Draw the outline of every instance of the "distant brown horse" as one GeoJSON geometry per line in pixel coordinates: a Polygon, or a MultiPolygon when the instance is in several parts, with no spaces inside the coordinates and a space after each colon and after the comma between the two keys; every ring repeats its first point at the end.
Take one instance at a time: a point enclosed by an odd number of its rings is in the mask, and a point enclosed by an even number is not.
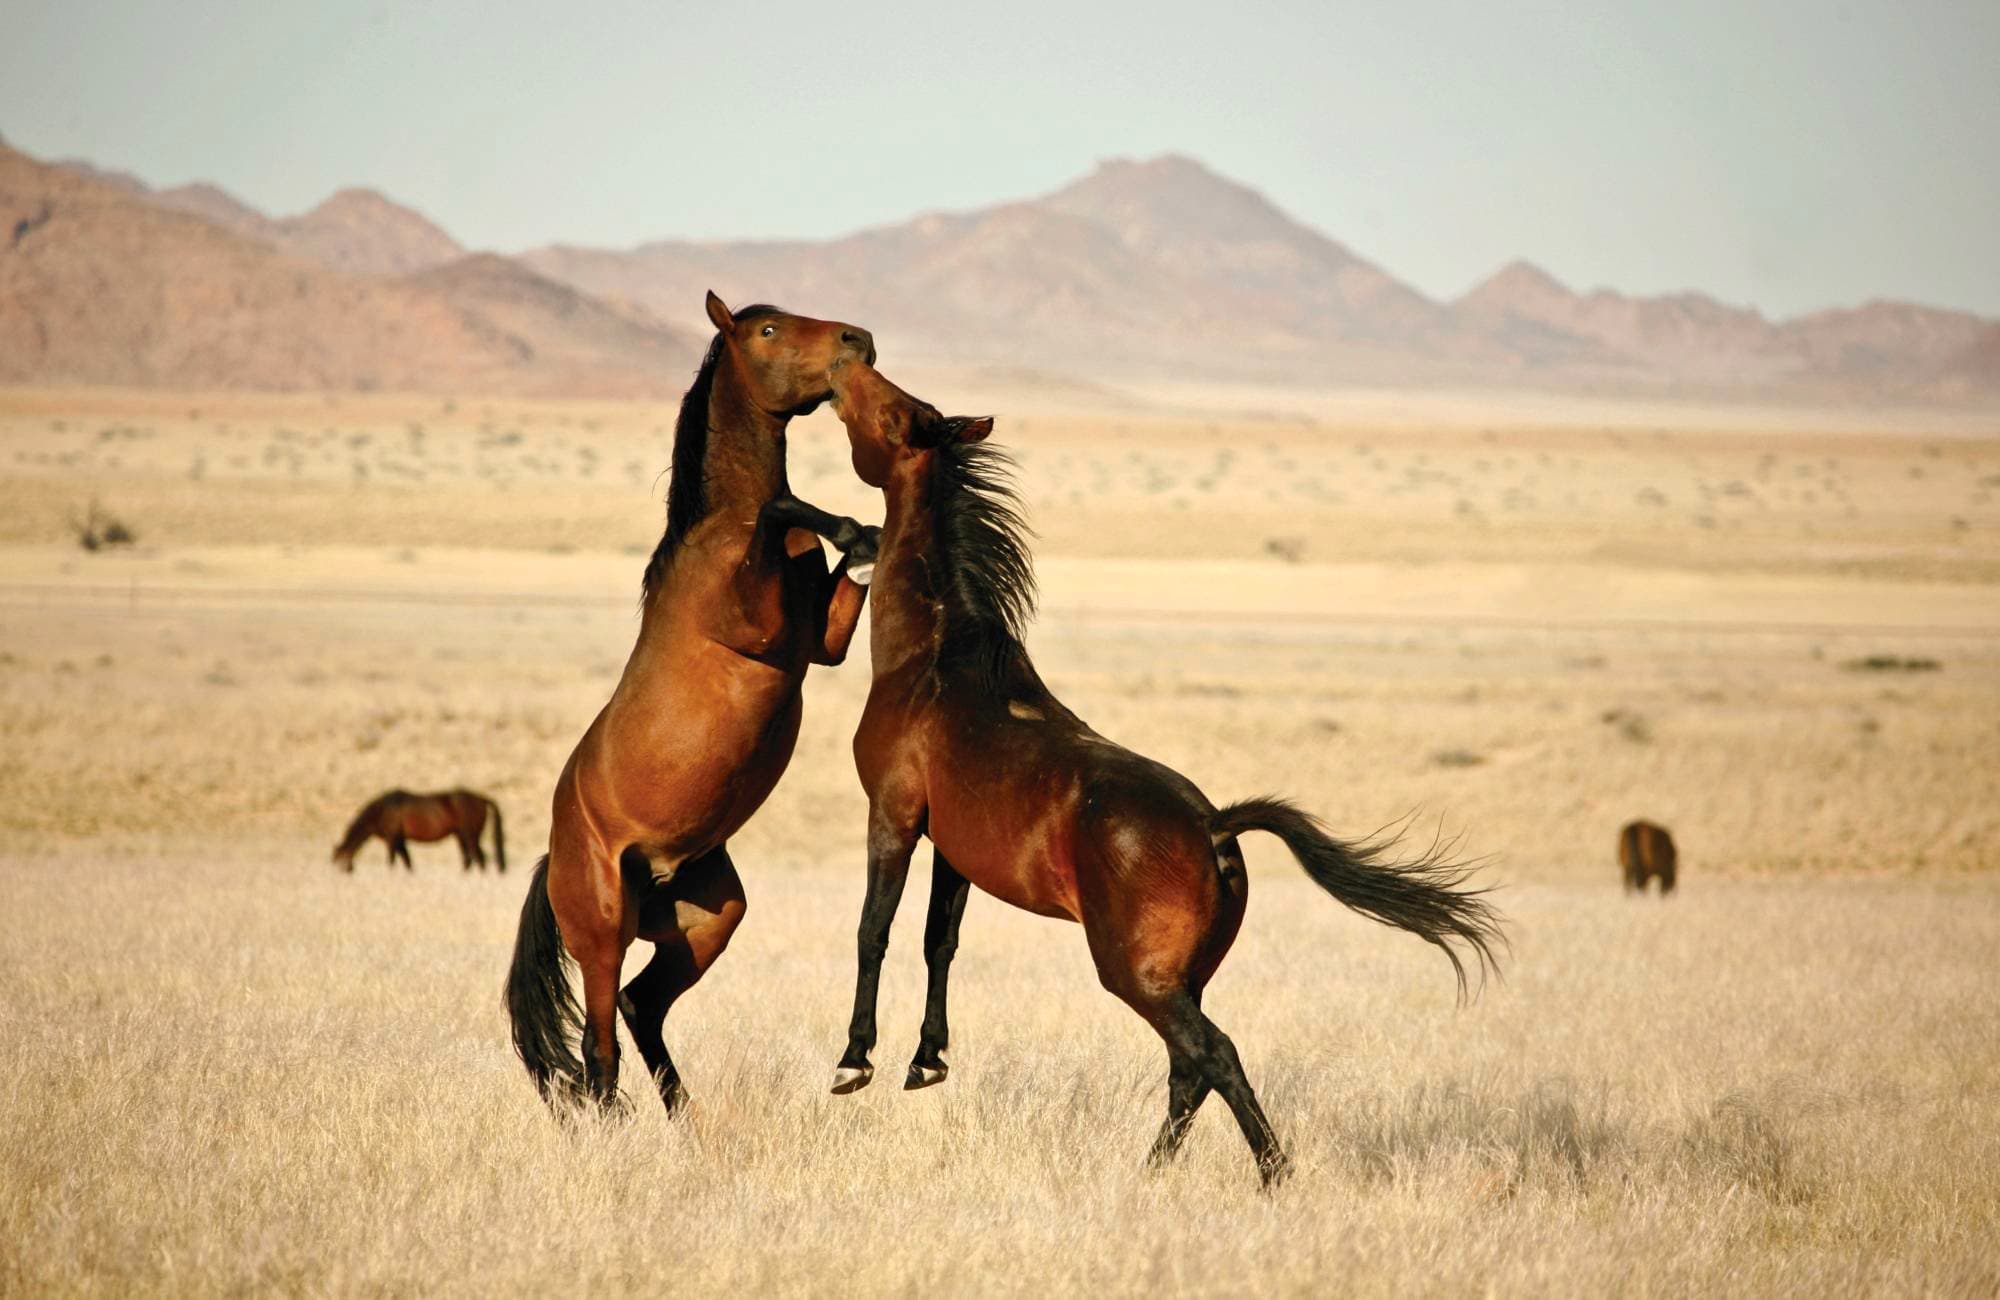
{"type": "Polygon", "coordinates": [[[935,848],[925,947],[930,987],[921,1038],[904,1087],[925,1087],[946,1077],[946,985],[969,882],[1028,912],[1081,922],[1101,984],[1145,1019],[1166,1043],[1170,1067],[1168,1116],[1151,1150],[1156,1162],[1173,1157],[1196,1110],[1212,1088],[1229,1104],[1267,1185],[1283,1175],[1288,1163],[1228,1038],[1201,1010],[1202,992],[1238,933],[1248,888],[1238,834],[1260,829],[1280,836],[1316,884],[1365,917],[1410,931],[1444,950],[1465,989],[1460,943],[1485,971],[1501,938],[1498,915],[1464,882],[1470,871],[1432,854],[1409,864],[1384,861],[1385,844],[1345,844],[1288,801],[1260,797],[1217,809],[1186,776],[1100,737],[1045,688],[1019,638],[1033,599],[1031,567],[1000,454],[978,444],[991,431],[991,419],[945,418],[857,360],[834,372],[835,400],[860,478],[886,492],[872,619],[873,683],[853,747],[869,802],[867,893],[858,934],[859,973],[848,1045],[835,1073],[834,1092],[851,1092],[871,1080],[879,972],[914,847],[927,834],[935,848]]]}
{"type": "Polygon", "coordinates": [[[1661,896],[1670,895],[1676,887],[1677,851],[1671,836],[1665,828],[1644,820],[1636,820],[1624,826],[1619,835],[1618,855],[1626,891],[1643,893],[1649,880],[1658,878],[1661,896]]]}
{"type": "Polygon", "coordinates": [[[499,873],[506,870],[503,821],[497,804],[485,796],[462,788],[430,794],[414,794],[400,789],[388,791],[367,804],[353,820],[331,857],[345,871],[352,873],[355,854],[370,837],[380,837],[387,845],[391,867],[400,859],[407,870],[414,870],[406,842],[434,842],[450,836],[457,838],[465,870],[487,867],[487,859],[480,842],[489,814],[492,820],[495,862],[499,873]]]}
{"type": "Polygon", "coordinates": [[[855,326],[791,315],[764,305],[732,313],[711,293],[706,308],[717,333],[679,411],[665,531],[644,573],[639,634],[619,683],[572,753],[554,791],[549,853],[537,867],[523,910],[506,993],[516,1048],[544,1097],[616,1103],[619,1053],[615,1022],[621,1014],[669,1111],[681,1101],[681,1083],[662,1036],[667,1011],[721,955],[745,912],[745,892],[725,844],[766,799],[788,764],[800,725],[802,681],[809,665],[842,662],[867,594],[848,567],[872,558],[873,529],[814,509],[790,496],[785,469],[787,424],[830,396],[829,371],[841,359],[873,360],[873,338],[855,326]],[[637,937],[656,945],[652,958],[621,993],[618,984],[625,951],[637,937]],[[847,553],[830,574],[816,531],[847,553]],[[582,969],[583,999],[580,1009],[566,971],[571,959],[582,969]]]}

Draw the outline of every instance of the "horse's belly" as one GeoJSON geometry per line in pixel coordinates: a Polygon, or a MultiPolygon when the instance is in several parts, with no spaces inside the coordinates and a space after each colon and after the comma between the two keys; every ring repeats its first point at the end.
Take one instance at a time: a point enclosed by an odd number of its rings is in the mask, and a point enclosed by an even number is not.
{"type": "Polygon", "coordinates": [[[455,830],[455,821],[444,813],[433,809],[423,811],[406,813],[403,822],[403,833],[406,838],[422,842],[433,842],[444,838],[455,830]]]}
{"type": "Polygon", "coordinates": [[[1041,916],[1080,920],[1071,834],[1074,825],[1063,814],[1064,802],[1023,796],[1026,792],[958,785],[940,799],[935,792],[930,803],[928,835],[957,871],[983,891],[1011,905],[1041,916]]]}
{"type": "Polygon", "coordinates": [[[794,750],[802,713],[797,678],[760,689],[724,689],[699,698],[690,695],[634,702],[608,713],[599,762],[593,765],[606,800],[626,825],[625,842],[639,845],[662,868],[722,843],[751,817],[774,789],[794,750]]]}

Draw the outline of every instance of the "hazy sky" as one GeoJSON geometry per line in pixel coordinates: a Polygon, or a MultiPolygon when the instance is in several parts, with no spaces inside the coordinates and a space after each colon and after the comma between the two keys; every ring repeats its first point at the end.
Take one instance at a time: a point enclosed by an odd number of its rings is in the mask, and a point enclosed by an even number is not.
{"type": "Polygon", "coordinates": [[[622,245],[662,236],[828,236],[934,209],[966,208],[1053,189],[1108,157],[1191,153],[1432,295],[1452,297],[1518,255],[1578,286],[1653,292],[1695,287],[1781,315],[1884,295],[2000,313],[2000,3],[1453,3],[928,3],[726,0],[697,4],[424,3],[349,5],[284,0],[0,0],[0,136],[40,157],[78,155],[165,184],[211,178],[268,211],[292,213],[344,184],[369,184],[423,210],[467,244],[511,251],[549,241],[622,245]]]}

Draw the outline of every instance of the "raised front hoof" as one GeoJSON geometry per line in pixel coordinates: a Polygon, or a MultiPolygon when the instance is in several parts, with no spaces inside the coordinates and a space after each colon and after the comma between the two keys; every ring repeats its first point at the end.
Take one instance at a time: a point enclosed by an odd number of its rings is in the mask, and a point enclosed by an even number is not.
{"type": "Polygon", "coordinates": [[[872,566],[878,557],[881,532],[880,526],[863,525],[857,538],[844,548],[844,552],[851,566],[866,564],[872,566]]]}
{"type": "Polygon", "coordinates": [[[905,1091],[922,1089],[942,1082],[947,1078],[948,1066],[941,1061],[934,1065],[913,1062],[909,1068],[903,1087],[905,1091]]]}
{"type": "Polygon", "coordinates": [[[831,1091],[835,1095],[846,1095],[857,1091],[866,1086],[873,1080],[873,1066],[863,1066],[840,1066],[836,1071],[831,1091]]]}

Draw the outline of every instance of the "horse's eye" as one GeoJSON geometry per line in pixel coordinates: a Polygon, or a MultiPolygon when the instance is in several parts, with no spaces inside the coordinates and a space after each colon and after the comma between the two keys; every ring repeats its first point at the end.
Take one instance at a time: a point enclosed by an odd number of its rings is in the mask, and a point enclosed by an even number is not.
{"type": "Polygon", "coordinates": [[[771,337],[775,335],[775,326],[766,324],[761,331],[762,336],[767,337],[771,337]]]}

